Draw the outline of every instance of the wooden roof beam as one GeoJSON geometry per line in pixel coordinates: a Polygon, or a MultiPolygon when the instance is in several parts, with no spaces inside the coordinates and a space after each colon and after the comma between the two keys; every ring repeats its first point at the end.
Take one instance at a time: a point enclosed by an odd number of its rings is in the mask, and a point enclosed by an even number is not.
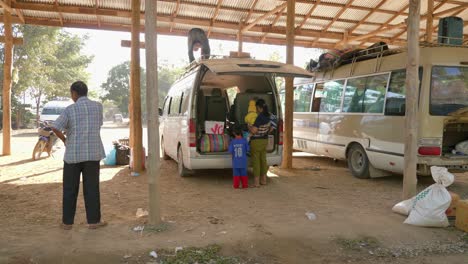
{"type": "MultiPolygon", "coordinates": [[[[19,45],[23,45],[24,41],[24,39],[22,38],[13,37],[13,45],[17,46],[19,45]]],[[[6,41],[5,36],[0,36],[0,43],[5,43],[6,41]]],[[[3,15],[2,18],[3,20],[3,15]]]]}
{"type": "MultiPolygon", "coordinates": [[[[70,22],[64,21],[64,27],[88,29],[97,29],[130,32],[130,25],[122,24],[102,23],[100,29],[95,23],[85,22],[70,22]]],[[[26,24],[49,26],[61,26],[60,21],[41,18],[31,18],[25,17],[26,24]]],[[[255,27],[250,31],[261,32],[267,32],[281,34],[285,34],[285,27],[275,27],[265,30],[261,27],[255,27]]],[[[302,30],[296,30],[296,36],[303,37],[317,37],[321,33],[318,31],[300,29],[302,30]]],[[[212,32],[211,36],[216,39],[231,40],[235,41],[237,37],[235,34],[212,32]]],[[[176,18],[177,22],[188,25],[194,25],[205,26],[209,23],[199,23],[201,22],[182,18],[176,18]]],[[[285,39],[268,38],[263,42],[266,44],[285,45],[285,39]]],[[[332,39],[340,40],[343,38],[343,34],[339,33],[328,32],[324,37],[332,39]]],[[[244,35],[243,38],[245,42],[251,42],[258,43],[261,41],[261,37],[255,37],[244,35]]],[[[308,47],[312,47],[312,42],[309,40],[296,40],[297,46],[308,47]]],[[[373,42],[384,41],[389,42],[390,38],[377,37],[368,39],[373,42]]],[[[329,48],[333,47],[334,43],[318,43],[318,48],[329,48]]],[[[166,28],[158,27],[158,33],[160,29],[163,34],[171,35],[170,28],[166,28]]],[[[170,16],[165,16],[161,17],[157,20],[166,22],[170,21],[170,16]]],[[[19,17],[12,17],[12,23],[20,23],[19,17]]],[[[404,45],[405,41],[395,41],[396,45],[404,45]]],[[[221,27],[226,26],[224,25],[230,26],[230,24],[223,23],[221,27]]],[[[232,24],[238,29],[239,25],[237,24],[232,24]]],[[[0,20],[3,19],[3,15],[0,15],[0,20]]],[[[183,31],[185,35],[181,36],[186,36],[187,31],[183,31]]],[[[140,29],[144,32],[144,26],[140,29]]],[[[180,32],[180,30],[176,31],[173,32],[180,32]]],[[[173,35],[179,35],[174,33],[173,35]]]]}
{"type": "MultiPolygon", "coordinates": [[[[371,15],[375,13],[375,11],[373,10],[369,12],[367,12],[369,13],[354,26],[350,29],[349,30],[350,35],[354,30],[365,22],[371,15]]],[[[381,6],[387,2],[387,0],[381,0],[381,1],[375,8],[375,9],[379,9],[381,6]]]]}
{"type": "Polygon", "coordinates": [[[243,33],[247,31],[256,25],[267,17],[283,9],[287,6],[287,2],[284,3],[278,6],[266,13],[259,17],[249,24],[243,27],[241,31],[243,33]]]}
{"type": "MultiPolygon", "coordinates": [[[[275,25],[279,20],[281,18],[282,14],[286,8],[285,6],[283,9],[278,12],[274,20],[271,25],[273,28],[275,25]]],[[[268,34],[269,33],[264,33],[261,39],[261,43],[264,43],[265,40],[268,34]]]]}
{"type": "Polygon", "coordinates": [[[59,5],[58,0],[55,0],[55,10],[58,12],[61,25],[63,28],[63,25],[64,21],[63,16],[60,10],[59,9],[59,5]]]}
{"type": "Polygon", "coordinates": [[[248,23],[255,8],[259,0],[254,0],[254,1],[251,6],[249,10],[248,14],[245,20],[248,23]]]}
{"type": "Polygon", "coordinates": [[[99,27],[101,26],[101,19],[98,13],[99,5],[99,0],[95,0],[95,9],[97,22],[99,27]]]}
{"type": "MultiPolygon", "coordinates": [[[[59,5],[59,9],[61,13],[78,14],[96,15],[105,16],[122,17],[131,18],[131,11],[107,8],[98,8],[97,13],[95,8],[64,5],[59,5]]],[[[24,10],[40,11],[49,12],[55,8],[53,4],[42,3],[20,2],[11,4],[13,8],[24,10]]],[[[175,10],[172,14],[174,18],[178,16],[178,12],[180,8],[181,4],[187,5],[200,6],[215,8],[215,6],[201,3],[197,4],[185,2],[179,2],[182,0],[178,0],[178,5],[176,4],[175,10]]],[[[250,9],[241,9],[236,7],[232,7],[222,6],[220,10],[234,11],[241,12],[248,12],[250,9]]],[[[337,19],[338,22],[351,23],[357,23],[360,21],[348,19],[337,19]]],[[[379,26],[381,23],[365,21],[361,24],[379,26]]],[[[326,17],[316,16],[310,16],[309,18],[313,19],[330,20],[326,17]]],[[[301,18],[304,19],[308,17],[305,15],[296,15],[297,18],[301,18]]],[[[253,13],[259,14],[263,14],[265,13],[257,10],[253,10],[253,13]]],[[[144,19],[144,12],[141,12],[141,18],[144,19]]],[[[167,1],[169,0],[157,0],[160,1],[167,1]]],[[[173,0],[169,1],[173,4],[173,0]]]]}
{"type": "MultiPolygon", "coordinates": [[[[433,12],[437,11],[439,9],[445,4],[449,1],[447,0],[442,0],[433,8],[433,12]]],[[[406,31],[406,29],[404,29],[390,39],[391,42],[399,40],[397,39],[402,36],[406,31]]],[[[421,17],[421,21],[423,21],[428,18],[427,14],[421,17]]],[[[433,19],[434,18],[437,16],[433,15],[433,19]]],[[[436,1],[438,0],[434,0],[436,1]]]]}
{"type": "MultiPolygon", "coordinates": [[[[355,0],[348,0],[348,1],[345,6],[341,8],[341,9],[338,13],[322,30],[322,32],[326,32],[335,22],[352,4],[355,0]]],[[[317,38],[314,42],[314,45],[319,39],[321,38],[317,38]]]]}
{"type": "Polygon", "coordinates": [[[385,27],[371,32],[367,34],[364,34],[359,36],[348,38],[348,42],[364,40],[368,38],[387,31],[393,30],[399,28],[406,27],[406,24],[407,23],[403,22],[402,23],[385,27]]]}
{"type": "Polygon", "coordinates": [[[322,0],[318,0],[311,8],[305,16],[302,21],[297,28],[300,29],[304,26],[307,21],[311,16],[313,12],[314,12],[318,5],[321,1],[322,0]]]}
{"type": "Polygon", "coordinates": [[[12,13],[13,13],[13,10],[10,5],[9,5],[2,0],[0,0],[0,7],[1,7],[7,11],[7,12],[12,13]]]}
{"type": "Polygon", "coordinates": [[[172,32],[174,25],[175,25],[174,20],[178,15],[178,13],[180,9],[180,0],[177,0],[176,6],[175,10],[171,16],[172,20],[171,19],[170,31],[172,32]]]}
{"type": "Polygon", "coordinates": [[[213,25],[213,24],[216,20],[219,13],[220,8],[223,2],[223,0],[218,0],[214,15],[213,14],[213,18],[211,20],[211,24],[208,31],[207,35],[208,37],[210,36],[213,25]]]}

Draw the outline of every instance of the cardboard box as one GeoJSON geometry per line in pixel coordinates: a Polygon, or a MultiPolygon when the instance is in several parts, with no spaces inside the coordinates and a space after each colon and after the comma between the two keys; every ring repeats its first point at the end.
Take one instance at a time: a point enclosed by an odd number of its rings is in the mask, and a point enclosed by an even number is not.
{"type": "Polygon", "coordinates": [[[458,194],[451,192],[449,192],[451,196],[451,202],[449,207],[446,211],[446,215],[449,216],[456,216],[456,212],[457,204],[460,199],[460,196],[458,194]]]}
{"type": "Polygon", "coordinates": [[[456,216],[455,227],[465,232],[468,232],[468,200],[459,200],[457,204],[456,216]]]}

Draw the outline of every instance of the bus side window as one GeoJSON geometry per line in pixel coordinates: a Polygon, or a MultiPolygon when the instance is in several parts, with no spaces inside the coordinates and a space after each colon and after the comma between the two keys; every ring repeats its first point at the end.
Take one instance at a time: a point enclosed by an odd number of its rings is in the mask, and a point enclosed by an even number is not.
{"type": "MultiPolygon", "coordinates": [[[[341,112],[341,104],[343,93],[344,84],[345,80],[335,80],[316,85],[322,88],[321,93],[320,107],[319,112],[341,112]]],[[[319,90],[318,88],[314,99],[319,97],[317,93],[319,90]]]]}
{"type": "Polygon", "coordinates": [[[323,96],[323,92],[324,84],[322,83],[318,84],[316,84],[316,88],[315,89],[313,98],[312,103],[312,112],[319,112],[320,110],[321,101],[323,96]]]}
{"type": "Polygon", "coordinates": [[[406,70],[400,70],[396,71],[392,71],[387,95],[385,111],[385,115],[401,116],[405,116],[405,103],[406,97],[405,99],[406,89],[405,85],[406,77],[406,70]]]}
{"type": "Polygon", "coordinates": [[[294,91],[294,112],[309,112],[310,110],[311,104],[311,100],[313,88],[313,85],[305,84],[306,85],[301,85],[297,87],[294,91]]]}

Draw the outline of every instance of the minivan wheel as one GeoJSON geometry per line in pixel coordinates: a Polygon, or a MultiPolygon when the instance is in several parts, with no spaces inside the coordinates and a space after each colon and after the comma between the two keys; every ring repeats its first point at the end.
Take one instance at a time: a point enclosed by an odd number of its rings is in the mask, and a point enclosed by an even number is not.
{"type": "Polygon", "coordinates": [[[347,158],[348,166],[353,176],[357,178],[363,179],[367,179],[370,178],[369,167],[369,161],[367,155],[365,151],[360,145],[355,144],[353,145],[352,145],[348,152],[347,158]]]}
{"type": "Polygon", "coordinates": [[[185,167],[183,161],[183,152],[181,147],[179,147],[178,150],[177,156],[178,168],[178,172],[179,176],[184,177],[186,177],[188,175],[188,171],[185,167]]]}
{"type": "Polygon", "coordinates": [[[165,151],[165,147],[164,140],[162,137],[161,142],[161,149],[163,157],[163,160],[169,160],[170,158],[165,151]]]}

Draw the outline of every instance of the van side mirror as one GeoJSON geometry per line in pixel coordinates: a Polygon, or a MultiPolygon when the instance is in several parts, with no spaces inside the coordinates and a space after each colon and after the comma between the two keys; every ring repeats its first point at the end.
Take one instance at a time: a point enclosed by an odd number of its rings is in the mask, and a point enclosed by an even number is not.
{"type": "Polygon", "coordinates": [[[162,116],[163,114],[163,110],[160,108],[158,108],[159,116],[162,116]]]}

